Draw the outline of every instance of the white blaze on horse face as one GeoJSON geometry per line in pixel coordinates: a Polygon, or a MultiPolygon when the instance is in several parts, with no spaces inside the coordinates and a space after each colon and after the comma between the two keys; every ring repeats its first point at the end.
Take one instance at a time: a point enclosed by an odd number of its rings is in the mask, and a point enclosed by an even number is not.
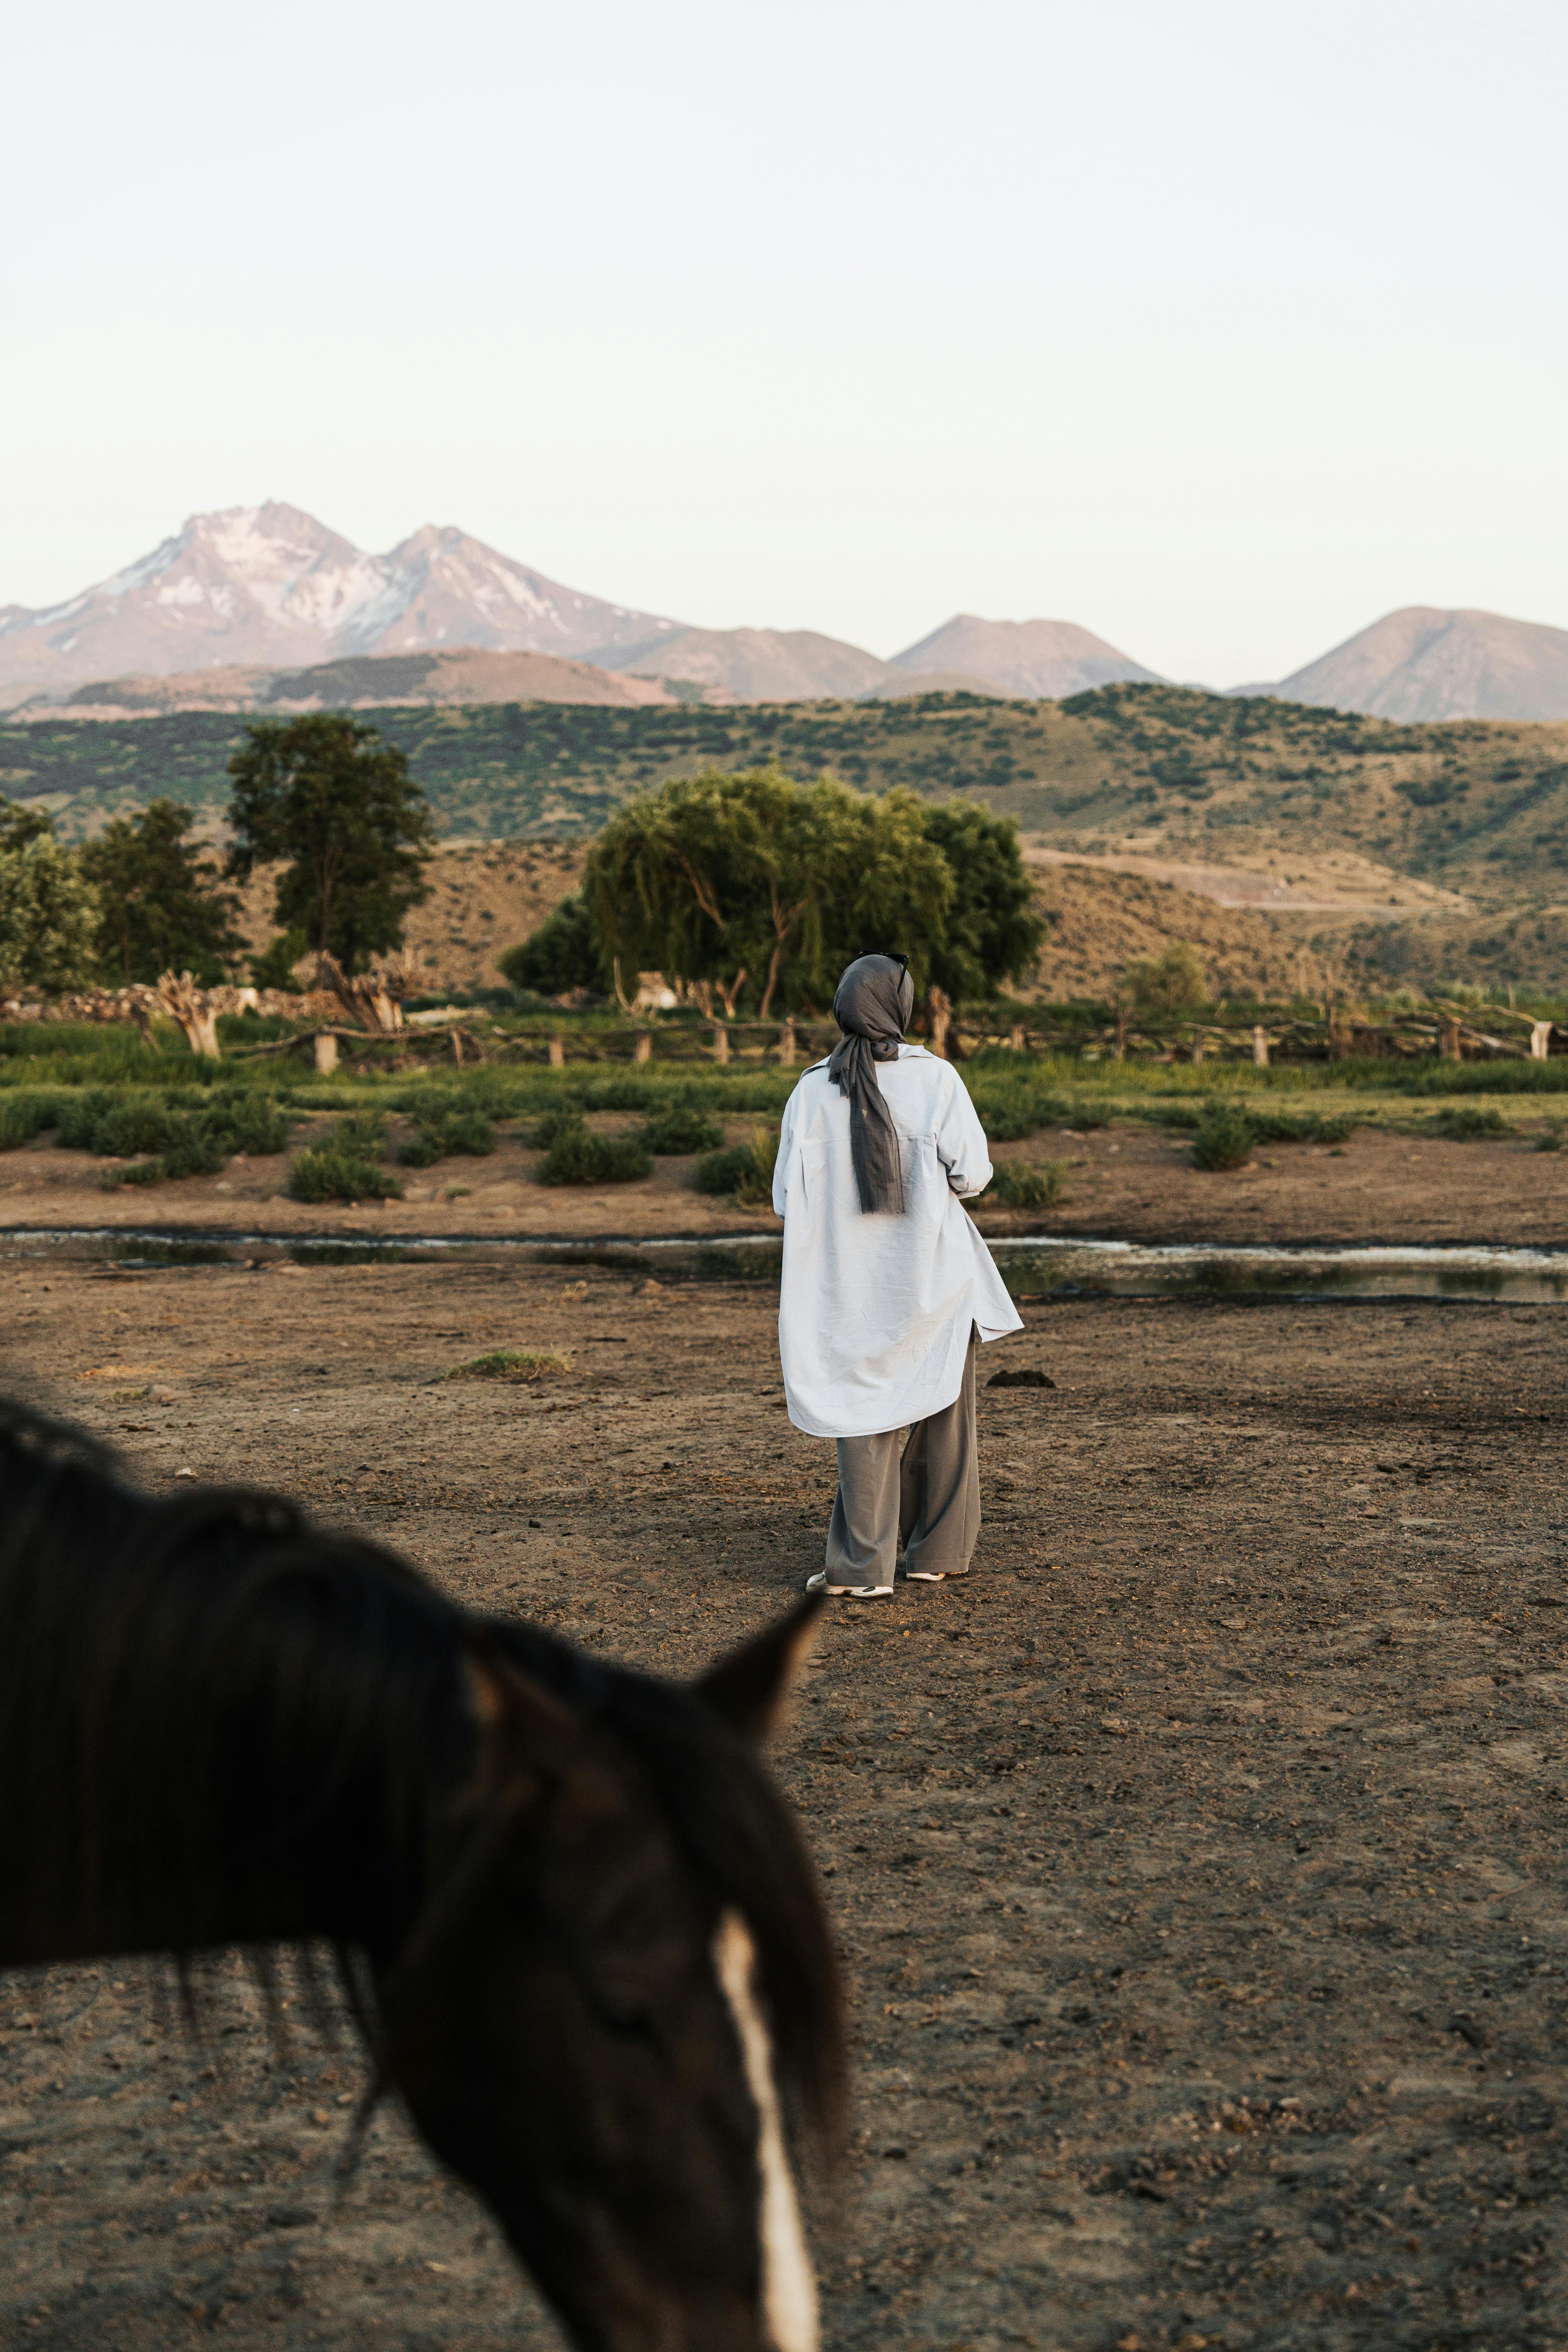
{"type": "Polygon", "coordinates": [[[760,2232],[763,2258],[763,2310],[768,2336],[778,2352],[816,2352],[818,2335],[816,2284],[805,2241],[793,2177],[784,2145],[781,2108],[773,2070],[771,2034],[756,2001],[753,1985],[754,1947],[740,1913],[731,1909],[722,1916],[712,1947],[715,1969],[737,2031],[747,2082],[759,2118],[758,2164],[761,2185],[760,2232]]]}

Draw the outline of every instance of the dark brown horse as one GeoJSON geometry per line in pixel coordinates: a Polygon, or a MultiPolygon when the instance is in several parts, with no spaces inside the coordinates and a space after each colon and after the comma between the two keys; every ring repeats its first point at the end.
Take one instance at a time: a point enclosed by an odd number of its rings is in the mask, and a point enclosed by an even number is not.
{"type": "Polygon", "coordinates": [[[802,1610],[685,1689],[587,1658],[537,1627],[461,1612],[399,1559],[366,1541],[315,1529],[289,1502],[240,1491],[147,1495],[77,1432],[0,1405],[0,1966],[327,1939],[382,2084],[395,2085],[428,2146],[483,2199],[578,2344],[597,2352],[809,2352],[816,2340],[816,2293],[797,2208],[790,2148],[833,2135],[841,2084],[841,2019],[834,1959],[810,1863],[756,1752],[813,1626],[802,1610]]]}

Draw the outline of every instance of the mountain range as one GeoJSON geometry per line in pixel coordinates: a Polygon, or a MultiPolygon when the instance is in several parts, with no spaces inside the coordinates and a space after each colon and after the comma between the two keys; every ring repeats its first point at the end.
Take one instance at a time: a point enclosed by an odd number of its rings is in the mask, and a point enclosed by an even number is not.
{"type": "MultiPolygon", "coordinates": [[[[1081,626],[1059,620],[994,621],[962,613],[889,659],[815,631],[700,627],[572,590],[454,528],[426,525],[384,555],[367,554],[300,509],[270,502],[195,516],[146,557],[63,604],[44,609],[0,606],[0,706],[20,716],[122,717],[184,709],[258,710],[526,700],[619,704],[893,699],[921,693],[965,691],[1006,699],[1058,699],[1115,682],[1163,683],[1158,675],[1081,626]]],[[[1465,718],[1545,720],[1568,717],[1568,631],[1479,611],[1409,607],[1389,614],[1279,682],[1232,690],[1414,722],[1465,718]]]]}
{"type": "MultiPolygon", "coordinates": [[[[453,528],[424,527],[384,555],[367,554],[302,510],[276,501],[195,516],[146,557],[63,604],[40,610],[0,606],[0,699],[12,708],[80,709],[85,715],[135,709],[263,707],[297,699],[299,671],[371,660],[447,655],[458,648],[545,658],[688,689],[676,698],[722,701],[846,699],[931,690],[930,673],[946,688],[1032,697],[1154,674],[1075,624],[991,622],[961,615],[890,661],[817,632],[741,628],[710,631],[572,590],[453,528]],[[155,679],[180,680],[179,700],[151,690],[155,679]]],[[[584,690],[583,679],[535,674],[537,699],[616,699],[584,690]]],[[[350,694],[351,700],[441,699],[390,678],[350,694]]],[[[331,680],[320,681],[330,700],[344,698],[331,680]]]]}

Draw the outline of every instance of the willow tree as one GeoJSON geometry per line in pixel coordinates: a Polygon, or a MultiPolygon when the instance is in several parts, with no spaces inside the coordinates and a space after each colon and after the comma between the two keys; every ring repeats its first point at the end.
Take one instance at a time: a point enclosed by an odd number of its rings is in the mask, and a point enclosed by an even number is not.
{"type": "Polygon", "coordinates": [[[942,938],[955,884],[947,859],[925,833],[925,807],[910,793],[859,796],[826,774],[804,787],[772,765],[731,773],[711,769],[632,802],[614,817],[590,852],[583,889],[605,966],[624,973],[654,968],[692,985],[717,988],[729,1012],[749,982],[765,1019],[778,998],[792,1004],[827,993],[842,964],[865,949],[888,946],[908,953],[918,978],[942,938]]]}

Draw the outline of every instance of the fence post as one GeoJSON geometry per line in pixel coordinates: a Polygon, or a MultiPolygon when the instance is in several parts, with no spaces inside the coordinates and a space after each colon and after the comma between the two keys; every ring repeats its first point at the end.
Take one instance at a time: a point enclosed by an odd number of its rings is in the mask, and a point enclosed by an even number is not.
{"type": "Polygon", "coordinates": [[[1554,1024],[1550,1020],[1537,1021],[1532,1024],[1530,1045],[1530,1058],[1537,1060],[1548,1059],[1550,1036],[1554,1024]]]}
{"type": "Polygon", "coordinates": [[[555,1069],[564,1066],[564,1051],[563,1039],[557,1034],[550,1038],[548,1044],[548,1066],[555,1069]]]}
{"type": "Polygon", "coordinates": [[[1440,1057],[1457,1061],[1462,1060],[1460,1039],[1461,1024],[1458,1018],[1446,1014],[1441,1017],[1440,1044],[1440,1057]]]}
{"type": "Polygon", "coordinates": [[[1205,1049],[1205,1040],[1203,1031],[1194,1028],[1191,1047],[1190,1055],[1191,1062],[1194,1066],[1201,1066],[1204,1060],[1205,1049]]]}
{"type": "Polygon", "coordinates": [[[713,1039],[712,1051],[716,1064],[722,1066],[730,1062],[730,1042],[727,1025],[717,1020],[713,1025],[712,1035],[713,1039]]]}
{"type": "Polygon", "coordinates": [[[931,1050],[937,1057],[947,1059],[949,1033],[952,1017],[952,1001],[939,986],[931,984],[928,999],[930,1024],[931,1050]]]}
{"type": "Polygon", "coordinates": [[[1269,1041],[1266,1028],[1260,1024],[1254,1025],[1252,1035],[1252,1056],[1254,1067],[1268,1068],[1269,1065],[1269,1041]]]}
{"type": "Polygon", "coordinates": [[[643,1065],[650,1063],[653,1057],[653,1040],[651,1033],[642,1032],[637,1037],[634,1053],[635,1064],[643,1065]]]}
{"type": "Polygon", "coordinates": [[[1018,1022],[1013,1024],[1010,1032],[1009,1045],[1014,1050],[1022,1052],[1026,1049],[1026,1031],[1024,1023],[1018,1022]]]}
{"type": "Polygon", "coordinates": [[[796,1062],[797,1053],[795,1024],[793,1016],[786,1019],[781,1025],[778,1056],[781,1066],[793,1067],[796,1062]]]}
{"type": "Polygon", "coordinates": [[[318,1075],[331,1075],[338,1066],[338,1039],[331,1034],[319,1032],[313,1036],[314,1066],[318,1075]]]}

